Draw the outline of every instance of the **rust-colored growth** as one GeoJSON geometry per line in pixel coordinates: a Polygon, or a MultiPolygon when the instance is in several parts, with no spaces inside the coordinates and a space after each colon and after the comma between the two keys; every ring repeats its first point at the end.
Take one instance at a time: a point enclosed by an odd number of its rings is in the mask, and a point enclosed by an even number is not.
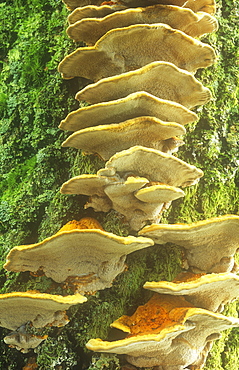
{"type": "Polygon", "coordinates": [[[27,362],[25,366],[21,369],[24,370],[34,370],[38,368],[38,366],[36,362],[36,357],[30,357],[27,362]]]}
{"type": "Polygon", "coordinates": [[[97,229],[104,230],[100,224],[96,219],[90,217],[87,217],[83,218],[78,221],[74,220],[70,221],[66,224],[59,230],[57,234],[64,231],[68,231],[76,229],[97,229]]]}
{"type": "Polygon", "coordinates": [[[115,5],[115,2],[113,1],[105,1],[100,4],[101,6],[106,5],[115,5]]]}
{"type": "Polygon", "coordinates": [[[185,317],[185,314],[189,307],[194,307],[191,303],[187,302],[183,297],[178,297],[167,295],[156,294],[144,305],[139,307],[132,316],[123,316],[117,320],[111,325],[115,327],[127,329],[130,333],[128,337],[145,334],[159,333],[163,329],[177,323],[182,323],[185,317]]]}
{"type": "Polygon", "coordinates": [[[172,282],[175,283],[187,282],[196,280],[197,279],[204,275],[206,275],[206,273],[200,273],[196,274],[192,272],[182,272],[178,274],[172,282]]]}
{"type": "Polygon", "coordinates": [[[82,277],[76,276],[70,276],[66,279],[62,285],[63,287],[63,289],[71,289],[74,293],[78,293],[83,292],[87,294],[95,294],[96,291],[84,292],[84,285],[90,284],[95,281],[99,280],[95,274],[93,273],[91,273],[82,277]]]}

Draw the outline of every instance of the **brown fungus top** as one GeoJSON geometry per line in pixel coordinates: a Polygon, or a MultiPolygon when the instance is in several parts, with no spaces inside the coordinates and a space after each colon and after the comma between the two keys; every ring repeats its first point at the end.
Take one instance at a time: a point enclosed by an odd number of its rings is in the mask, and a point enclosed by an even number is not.
{"type": "Polygon", "coordinates": [[[35,272],[41,269],[47,277],[51,277],[55,281],[59,283],[63,282],[69,277],[74,276],[79,277],[79,291],[84,292],[91,292],[111,286],[114,278],[124,270],[126,255],[134,251],[153,245],[153,240],[146,238],[129,236],[123,237],[98,229],[80,229],[76,228],[68,231],[62,231],[50,237],[39,243],[14,247],[9,253],[7,257],[7,261],[4,266],[8,271],[30,271],[35,272]],[[80,279],[82,276],[82,283],[80,286],[80,279]]]}
{"type": "MultiPolygon", "coordinates": [[[[54,295],[43,293],[38,293],[28,291],[30,292],[16,292],[0,294],[0,326],[13,330],[15,330],[29,321],[37,328],[52,324],[58,326],[59,322],[59,313],[66,314],[63,312],[73,305],[85,302],[87,299],[79,294],[66,296],[54,295]]],[[[64,325],[69,321],[67,320],[64,325]]]]}
{"type": "Polygon", "coordinates": [[[94,46],[90,47],[82,47],[77,49],[72,53],[64,58],[60,63],[58,69],[64,79],[69,79],[77,76],[82,77],[95,81],[111,76],[134,70],[157,60],[173,63],[178,67],[194,73],[200,68],[204,68],[213,64],[216,59],[216,55],[212,47],[193,38],[187,35],[183,32],[161,23],[151,25],[132,25],[128,27],[114,29],[108,32],[98,40],[94,46]]]}
{"type": "Polygon", "coordinates": [[[84,19],[77,20],[67,28],[67,35],[76,41],[82,41],[89,45],[93,45],[105,34],[112,29],[126,27],[135,24],[148,24],[163,23],[168,25],[175,29],[180,30],[193,37],[198,37],[204,34],[217,30],[217,20],[212,16],[207,13],[195,13],[190,9],[166,5],[159,4],[143,8],[132,8],[108,14],[102,18],[85,17],[84,19]]]}
{"type": "Polygon", "coordinates": [[[80,108],[68,114],[68,116],[60,123],[59,128],[63,130],[77,131],[89,127],[106,124],[119,123],[131,119],[143,116],[150,116],[168,122],[176,122],[182,125],[186,125],[188,123],[196,121],[198,118],[196,114],[183,106],[175,102],[158,98],[155,96],[145,92],[140,91],[131,94],[126,97],[107,102],[100,103],[85,107],[80,108]]]}
{"type": "Polygon", "coordinates": [[[234,256],[238,249],[239,241],[239,216],[235,215],[226,215],[217,217],[189,224],[164,224],[147,226],[138,234],[150,237],[156,242],[154,243],[163,244],[169,242],[180,246],[184,248],[186,253],[187,265],[186,267],[190,267],[192,271],[196,273],[211,272],[217,273],[228,272],[233,272],[237,271],[238,267],[234,260],[234,256]]]}
{"type": "Polygon", "coordinates": [[[198,274],[187,273],[181,275],[177,281],[171,282],[162,281],[156,282],[147,282],[144,284],[144,288],[161,294],[165,294],[185,296],[187,300],[196,306],[210,310],[214,312],[222,312],[225,304],[234,300],[239,296],[239,277],[235,274],[231,273],[207,274],[198,274]],[[190,274],[190,277],[187,276],[190,274]]]}
{"type": "Polygon", "coordinates": [[[113,99],[118,99],[123,98],[129,94],[142,90],[159,98],[169,100],[180,104],[189,109],[190,109],[198,105],[206,104],[211,98],[211,94],[209,89],[204,87],[192,74],[182,69],[177,68],[174,64],[158,61],[156,61],[136,70],[111,77],[102,79],[96,83],[87,86],[76,94],[76,99],[80,100],[84,100],[90,103],[96,103],[109,101],[113,99]]]}
{"type": "Polygon", "coordinates": [[[90,127],[76,132],[67,138],[62,145],[64,147],[73,147],[82,150],[86,154],[98,154],[103,160],[107,160],[117,152],[127,149],[136,145],[140,145],[151,148],[157,149],[170,154],[178,150],[178,147],[184,144],[182,140],[176,137],[185,134],[186,131],[184,127],[174,122],[164,122],[153,117],[142,116],[117,124],[103,125],[90,127]]]}

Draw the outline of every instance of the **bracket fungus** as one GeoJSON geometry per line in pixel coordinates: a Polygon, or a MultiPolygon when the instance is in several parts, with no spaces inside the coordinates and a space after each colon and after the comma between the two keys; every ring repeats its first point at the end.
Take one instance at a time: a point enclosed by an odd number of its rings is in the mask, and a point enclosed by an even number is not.
{"type": "Polygon", "coordinates": [[[195,72],[200,68],[204,68],[213,64],[216,59],[215,51],[212,47],[193,38],[180,31],[162,23],[150,25],[132,25],[128,27],[112,29],[99,39],[93,47],[84,47],[76,49],[74,52],[64,58],[59,64],[58,69],[64,79],[69,79],[77,76],[96,81],[111,76],[137,69],[155,61],[164,61],[172,63],[178,67],[186,70],[190,72],[195,72]]]}
{"type": "Polygon", "coordinates": [[[234,260],[234,256],[238,249],[239,241],[239,216],[233,215],[226,215],[196,222],[191,224],[168,224],[152,225],[144,227],[138,234],[152,238],[157,244],[163,244],[168,242],[173,243],[182,247],[185,249],[187,267],[190,267],[192,271],[196,273],[207,272],[221,273],[226,272],[235,272],[239,268],[234,260]]]}
{"type": "MultiPolygon", "coordinates": [[[[130,225],[133,230],[138,230],[143,227],[146,223],[159,222],[163,211],[169,207],[172,201],[185,195],[181,189],[163,184],[151,184],[150,182],[146,183],[146,187],[142,186],[142,182],[146,179],[129,176],[123,183],[121,182],[110,184],[104,190],[106,194],[112,202],[112,208],[125,216],[130,225]]],[[[95,206],[96,199],[94,199],[94,203],[88,203],[86,207],[95,206]]]]}
{"type": "Polygon", "coordinates": [[[98,173],[101,176],[109,176],[117,173],[121,178],[127,175],[139,176],[147,178],[150,181],[157,181],[169,185],[178,187],[183,187],[192,185],[198,182],[203,175],[202,171],[194,166],[187,163],[172,155],[153,149],[140,146],[135,146],[131,148],[117,153],[107,161],[104,168],[99,170],[98,173]]]}
{"type": "Polygon", "coordinates": [[[112,29],[127,27],[136,24],[145,24],[164,23],[175,29],[180,30],[192,37],[198,37],[204,34],[216,31],[218,27],[217,20],[212,16],[207,13],[195,13],[190,9],[173,6],[157,4],[158,5],[151,6],[144,8],[132,8],[114,12],[101,18],[86,18],[76,21],[68,27],[66,31],[69,37],[76,41],[82,41],[89,45],[93,45],[103,36],[112,29]]]}
{"type": "Polygon", "coordinates": [[[182,273],[180,276],[175,278],[175,281],[171,282],[164,281],[154,282],[146,282],[143,287],[146,289],[151,290],[160,294],[165,294],[185,296],[187,300],[195,306],[215,312],[222,312],[224,308],[224,305],[236,299],[239,295],[239,276],[231,273],[208,274],[200,276],[191,273],[182,273]]]}
{"type": "Polygon", "coordinates": [[[173,200],[184,196],[184,192],[178,188],[164,184],[160,184],[150,183],[146,178],[129,176],[125,179],[121,178],[112,177],[112,181],[106,183],[99,181],[102,176],[98,175],[81,175],[71,179],[62,185],[61,192],[67,194],[82,194],[90,196],[89,202],[86,203],[85,208],[91,207],[96,211],[108,212],[111,208],[125,216],[132,229],[137,230],[144,226],[146,222],[158,222],[164,209],[168,207],[173,200]]]}
{"type": "Polygon", "coordinates": [[[86,154],[98,154],[103,160],[107,160],[116,153],[136,145],[140,145],[156,149],[166,153],[172,153],[178,150],[178,147],[184,144],[182,140],[176,137],[186,133],[185,128],[179,124],[172,122],[164,122],[153,117],[142,116],[116,124],[103,125],[91,127],[78,131],[68,137],[62,144],[63,147],[73,147],[82,150],[86,154]]]}
{"type": "Polygon", "coordinates": [[[60,326],[67,324],[70,321],[62,318],[65,317],[65,311],[73,305],[79,304],[87,301],[87,298],[79,294],[66,296],[54,295],[43,293],[30,292],[16,292],[0,294],[0,326],[4,327],[11,330],[16,330],[29,321],[33,324],[34,327],[39,328],[43,327],[47,325],[60,326]]]}
{"type": "Polygon", "coordinates": [[[92,339],[85,345],[88,349],[99,352],[126,354],[127,361],[133,365],[139,367],[162,366],[163,369],[172,370],[182,370],[188,368],[186,366],[201,365],[205,358],[204,352],[210,342],[219,337],[221,331],[230,328],[239,326],[239,319],[228,317],[203,309],[195,307],[181,297],[158,295],[155,294],[144,306],[140,306],[131,317],[123,316],[111,325],[128,333],[127,338],[109,342],[98,339],[92,339]]]}
{"type": "MultiPolygon", "coordinates": [[[[152,5],[157,4],[176,5],[184,8],[188,8],[196,12],[202,11],[206,12],[210,14],[215,14],[216,10],[216,4],[215,0],[158,0],[121,0],[119,1],[113,2],[114,6],[119,4],[124,6],[131,7],[139,7],[152,5]]],[[[67,7],[72,10],[78,7],[86,6],[90,4],[97,5],[101,5],[102,1],[100,0],[63,0],[67,7]]]]}
{"type": "MultiPolygon", "coordinates": [[[[98,174],[90,175],[84,174],[72,178],[63,184],[60,190],[61,194],[78,194],[90,196],[90,202],[95,211],[107,212],[112,209],[112,203],[104,192],[104,188],[108,185],[115,181],[119,181],[117,177],[113,178],[109,178],[104,176],[98,176],[98,174]]],[[[85,208],[88,208],[86,204],[85,208]]]]}
{"type": "Polygon", "coordinates": [[[49,336],[45,335],[43,336],[31,334],[26,332],[25,325],[23,325],[15,331],[13,331],[4,337],[4,342],[10,346],[8,347],[15,348],[23,353],[27,353],[30,349],[34,349],[35,348],[43,341],[49,336]]]}
{"type": "Polygon", "coordinates": [[[148,238],[131,236],[123,237],[98,229],[78,229],[76,224],[76,228],[68,231],[62,231],[52,236],[37,244],[18,246],[13,248],[8,254],[6,264],[3,266],[9,271],[30,271],[35,272],[39,270],[43,271],[47,277],[51,277],[55,281],[59,283],[63,282],[68,278],[73,277],[77,278],[78,291],[86,292],[90,292],[110,287],[114,278],[124,270],[126,255],[140,249],[148,247],[154,244],[152,240],[148,238]]]}
{"type": "Polygon", "coordinates": [[[114,4],[116,5],[104,5],[98,6],[94,5],[90,5],[79,7],[78,7],[70,14],[69,15],[67,19],[69,24],[73,24],[85,18],[101,18],[120,10],[122,10],[126,8],[124,6],[118,5],[114,4]]]}
{"type": "Polygon", "coordinates": [[[84,100],[90,103],[99,103],[103,101],[109,101],[113,99],[119,99],[138,91],[144,91],[157,97],[178,103],[190,109],[198,105],[206,104],[211,98],[211,93],[209,89],[205,87],[190,73],[184,70],[177,68],[174,64],[159,61],[151,63],[137,70],[106,78],[93,84],[87,86],[76,94],[76,100],[84,100]]]}
{"type": "Polygon", "coordinates": [[[131,94],[124,98],[107,102],[100,103],[93,105],[81,108],[68,114],[68,116],[60,123],[59,128],[63,130],[77,131],[89,127],[106,124],[119,123],[129,119],[131,119],[142,116],[150,116],[169,122],[176,122],[182,125],[186,125],[188,123],[196,121],[198,117],[196,114],[178,103],[158,98],[146,92],[137,92],[131,94]]]}

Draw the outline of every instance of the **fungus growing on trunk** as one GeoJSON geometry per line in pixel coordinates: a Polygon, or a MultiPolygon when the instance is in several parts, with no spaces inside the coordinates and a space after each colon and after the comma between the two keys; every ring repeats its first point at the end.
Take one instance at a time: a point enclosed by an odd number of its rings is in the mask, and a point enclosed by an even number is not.
{"type": "MultiPolygon", "coordinates": [[[[184,8],[188,8],[196,12],[202,11],[211,14],[215,14],[216,10],[216,4],[215,0],[186,0],[188,1],[182,0],[122,0],[114,2],[113,7],[119,3],[121,6],[134,7],[151,6],[149,5],[159,4],[174,5],[179,6],[184,8]]],[[[90,4],[99,5],[103,4],[101,0],[63,0],[67,7],[72,10],[78,7],[82,7],[90,4]]]]}
{"type": "Polygon", "coordinates": [[[220,273],[225,272],[236,272],[239,268],[234,260],[234,256],[238,249],[239,243],[239,216],[235,215],[226,215],[196,222],[191,224],[168,224],[152,225],[144,227],[138,234],[152,238],[157,244],[163,244],[169,242],[184,247],[187,266],[195,273],[208,272],[220,273]]]}
{"type": "Polygon", "coordinates": [[[62,144],[63,147],[73,147],[82,150],[86,154],[98,154],[103,160],[107,160],[116,153],[136,145],[141,145],[147,147],[156,149],[170,154],[178,150],[178,147],[184,144],[184,141],[174,136],[180,136],[186,133],[185,128],[179,124],[172,122],[164,122],[153,117],[143,116],[145,117],[139,117],[117,124],[102,125],[90,127],[76,132],[68,137],[62,144]]]}
{"type": "Polygon", "coordinates": [[[91,339],[86,345],[88,349],[99,352],[126,354],[127,361],[133,365],[140,367],[162,366],[163,369],[172,370],[181,370],[194,365],[201,366],[205,359],[205,352],[212,341],[220,336],[220,332],[229,328],[235,327],[239,327],[239,319],[224,316],[220,314],[211,312],[207,310],[195,307],[183,298],[167,295],[161,295],[155,294],[144,306],[140,306],[132,316],[122,316],[111,325],[129,334],[123,339],[109,342],[98,339],[91,339]]]}
{"type": "Polygon", "coordinates": [[[188,123],[196,121],[199,117],[194,113],[183,106],[175,102],[158,98],[146,92],[137,92],[131,94],[124,98],[107,102],[100,103],[93,105],[81,108],[68,114],[68,116],[60,123],[59,128],[63,130],[77,131],[89,127],[106,124],[119,123],[131,119],[143,116],[150,116],[168,122],[176,122],[182,125],[186,125],[188,123]]]}
{"type": "Polygon", "coordinates": [[[190,73],[184,70],[177,68],[174,64],[158,61],[149,64],[137,70],[106,78],[93,84],[88,85],[76,94],[76,100],[83,100],[94,104],[109,101],[113,99],[118,99],[126,97],[129,94],[140,91],[144,91],[157,97],[178,103],[189,109],[190,109],[198,105],[206,104],[211,98],[211,93],[209,89],[205,87],[190,73]]]}
{"type": "Polygon", "coordinates": [[[208,274],[199,276],[192,273],[183,273],[176,277],[174,282],[161,281],[157,282],[146,282],[143,288],[151,290],[160,294],[165,294],[185,296],[188,301],[194,305],[201,308],[207,309],[214,312],[222,312],[226,304],[236,299],[239,295],[239,277],[235,274],[230,273],[208,274]]]}
{"type": "Polygon", "coordinates": [[[163,61],[173,63],[178,67],[186,70],[190,72],[195,72],[200,68],[204,68],[213,64],[216,60],[216,56],[212,47],[193,38],[180,31],[162,23],[150,25],[132,25],[128,27],[113,29],[99,39],[93,47],[82,47],[77,49],[72,53],[64,58],[59,64],[58,69],[64,79],[69,79],[78,76],[97,81],[103,78],[134,70],[155,61],[163,61]]]}
{"type": "Polygon", "coordinates": [[[34,327],[41,328],[47,325],[59,326],[65,325],[70,321],[66,319],[65,311],[73,305],[79,304],[87,301],[87,298],[79,294],[66,296],[54,295],[43,293],[30,292],[16,292],[0,294],[0,326],[4,327],[11,330],[16,330],[29,321],[31,322],[34,327]]]}
{"type": "Polygon", "coordinates": [[[82,41],[89,45],[93,45],[103,36],[112,29],[126,27],[136,24],[147,24],[164,23],[175,29],[182,31],[192,37],[198,37],[204,34],[213,32],[217,30],[218,26],[217,20],[212,16],[207,13],[195,13],[190,9],[166,5],[159,4],[143,8],[132,8],[115,12],[107,15],[102,18],[85,17],[85,19],[77,20],[68,27],[66,31],[69,37],[76,41],[82,41]]]}
{"type": "Polygon", "coordinates": [[[140,146],[135,146],[131,148],[117,153],[106,162],[105,168],[98,171],[99,176],[113,176],[113,174],[117,174],[122,178],[125,176],[130,175],[144,177],[151,181],[157,181],[171,186],[182,187],[189,186],[197,183],[204,173],[199,169],[187,163],[172,155],[153,149],[140,146]]]}
{"type": "Polygon", "coordinates": [[[148,222],[159,222],[163,211],[168,208],[172,201],[180,197],[184,197],[184,192],[179,188],[165,184],[160,184],[150,183],[146,178],[129,176],[125,179],[117,178],[113,177],[111,182],[106,185],[99,181],[100,175],[80,175],[63,184],[60,192],[67,194],[82,194],[90,196],[89,201],[86,203],[85,208],[91,207],[96,211],[108,212],[111,208],[125,216],[132,229],[138,230],[148,222]],[[143,188],[146,184],[147,188],[143,188]]]}
{"type": "Polygon", "coordinates": [[[69,15],[67,19],[69,24],[72,24],[81,20],[85,18],[101,18],[113,13],[116,11],[119,11],[125,9],[125,6],[114,4],[116,5],[103,5],[99,6],[93,5],[88,5],[80,7],[78,7],[70,14],[69,15]]]}
{"type": "Polygon", "coordinates": [[[63,282],[68,278],[73,277],[77,278],[78,291],[85,292],[93,292],[97,290],[110,287],[115,277],[125,269],[125,263],[126,255],[140,249],[148,247],[154,244],[152,240],[144,237],[132,237],[134,236],[123,237],[98,229],[77,229],[77,223],[75,229],[67,231],[61,231],[39,243],[14,247],[9,253],[7,257],[7,261],[4,267],[9,271],[28,271],[37,272],[39,269],[44,272],[47,277],[51,277],[55,281],[59,283],[63,282]]]}
{"type": "Polygon", "coordinates": [[[31,334],[26,332],[25,327],[25,325],[22,325],[21,327],[5,336],[3,340],[7,344],[12,348],[15,348],[23,353],[28,353],[30,349],[34,349],[35,348],[43,341],[49,336],[45,335],[43,336],[31,334]]]}
{"type": "MultiPolygon", "coordinates": [[[[172,201],[185,195],[181,189],[164,184],[153,184],[147,183],[146,188],[142,187],[141,178],[133,177],[128,176],[124,183],[120,182],[109,185],[104,189],[106,194],[112,202],[112,208],[125,216],[130,225],[133,230],[138,230],[143,227],[146,223],[159,222],[161,218],[163,211],[169,207],[172,201]]],[[[88,202],[87,207],[95,205],[95,199],[94,203],[88,202]]]]}

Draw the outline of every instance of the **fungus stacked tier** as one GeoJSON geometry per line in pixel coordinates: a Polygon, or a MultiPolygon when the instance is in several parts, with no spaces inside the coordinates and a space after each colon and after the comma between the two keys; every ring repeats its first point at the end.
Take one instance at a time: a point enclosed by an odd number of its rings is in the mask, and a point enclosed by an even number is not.
{"type": "Polygon", "coordinates": [[[89,107],[81,108],[69,114],[60,124],[61,129],[75,131],[62,145],[81,149],[85,154],[96,153],[104,160],[108,160],[105,167],[92,176],[85,174],[72,179],[62,186],[62,193],[86,194],[92,197],[86,207],[91,207],[96,211],[106,212],[113,209],[124,215],[131,228],[137,231],[147,223],[159,222],[164,209],[168,208],[173,200],[185,195],[179,188],[195,184],[203,174],[202,171],[180,160],[173,155],[183,143],[182,136],[185,132],[185,125],[197,119],[197,115],[189,109],[208,102],[212,94],[191,74],[199,68],[210,66],[216,58],[213,48],[188,35],[199,35],[217,30],[217,20],[206,12],[194,13],[190,8],[158,4],[149,7],[118,10],[117,6],[89,6],[76,9],[69,17],[70,26],[67,31],[71,38],[95,45],[79,48],[65,58],[58,66],[63,78],[83,77],[95,82],[90,84],[76,94],[76,99],[93,104],[89,107]]]}
{"type": "MultiPolygon", "coordinates": [[[[155,1],[143,0],[139,2],[126,0],[110,5],[100,5],[97,1],[92,5],[85,4],[83,0],[65,0],[69,8],[76,8],[69,16],[68,35],[77,41],[84,41],[88,46],[79,48],[60,63],[59,70],[64,78],[85,77],[93,82],[77,93],[76,98],[91,104],[70,113],[60,124],[60,129],[74,131],[62,145],[80,149],[86,154],[96,153],[107,163],[95,174],[80,174],[62,185],[61,192],[65,194],[83,194],[91,197],[85,207],[91,207],[96,211],[108,212],[113,209],[123,215],[132,230],[139,231],[139,236],[120,237],[104,231],[97,221],[88,218],[68,223],[56,234],[40,243],[15,247],[9,253],[4,267],[10,271],[29,271],[46,275],[58,283],[72,287],[76,294],[70,297],[42,297],[46,300],[52,299],[64,305],[82,303],[86,299],[78,293],[89,294],[101,289],[109,288],[118,274],[124,271],[127,254],[157,244],[173,243],[182,247],[185,255],[184,269],[190,271],[177,277],[174,282],[146,282],[144,288],[155,292],[149,302],[137,309],[133,316],[122,316],[111,325],[125,332],[125,338],[111,342],[93,339],[87,343],[87,348],[97,351],[125,354],[129,363],[140,367],[157,366],[165,370],[179,370],[189,368],[202,369],[212,344],[222,330],[233,327],[239,327],[239,319],[222,316],[221,312],[225,304],[237,298],[239,294],[239,280],[234,256],[239,242],[239,217],[230,215],[203,221],[190,225],[160,225],[161,213],[170,206],[172,201],[185,195],[182,188],[196,184],[203,175],[201,170],[181,160],[174,153],[182,146],[186,125],[197,120],[197,115],[190,109],[207,103],[211,98],[211,92],[192,75],[197,69],[209,66],[215,61],[215,52],[211,47],[194,38],[217,30],[217,22],[213,15],[215,11],[215,2],[211,0],[164,0],[162,5],[155,1]]],[[[0,320],[0,325],[14,330],[5,341],[24,351],[36,346],[45,338],[28,338],[23,327],[26,321],[38,322],[35,314],[27,319],[26,315],[13,325],[0,320]]],[[[60,306],[43,324],[65,325],[67,320],[60,306]]],[[[0,302],[4,311],[8,296],[1,295],[0,302]]],[[[20,299],[21,293],[15,293],[16,297],[20,299]]],[[[33,299],[25,293],[27,299],[33,299]]]]}

